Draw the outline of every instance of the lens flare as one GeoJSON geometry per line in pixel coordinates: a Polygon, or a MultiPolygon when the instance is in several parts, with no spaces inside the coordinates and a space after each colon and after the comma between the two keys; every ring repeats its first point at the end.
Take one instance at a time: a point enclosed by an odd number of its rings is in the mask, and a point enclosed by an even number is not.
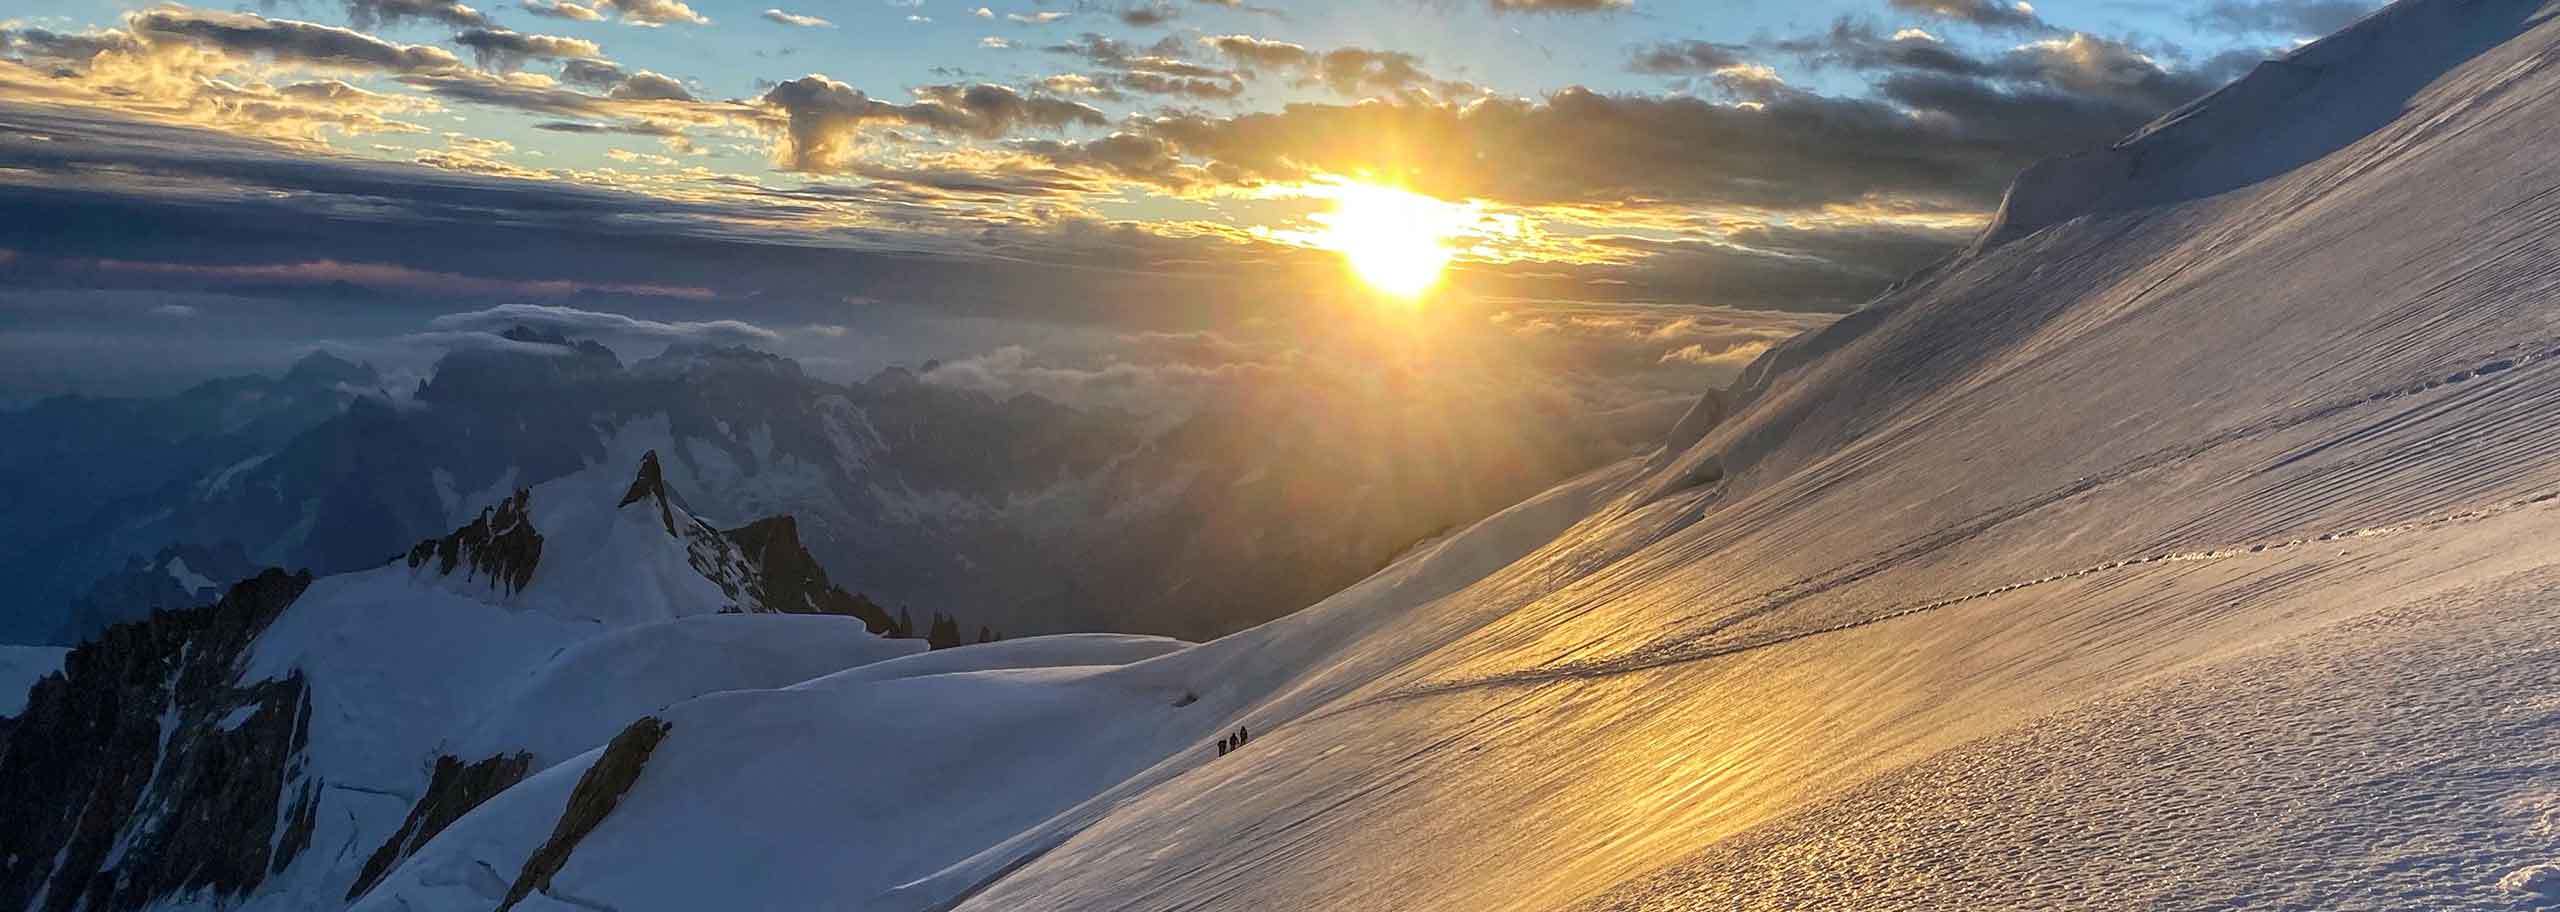
{"type": "Polygon", "coordinates": [[[1383,293],[1405,299],[1418,298],[1440,282],[1456,252],[1450,242],[1468,229],[1477,218],[1473,207],[1449,203],[1395,187],[1349,182],[1322,185],[1319,194],[1331,200],[1331,209],[1308,217],[1323,229],[1314,235],[1319,245],[1341,254],[1353,273],[1365,283],[1383,293]]]}

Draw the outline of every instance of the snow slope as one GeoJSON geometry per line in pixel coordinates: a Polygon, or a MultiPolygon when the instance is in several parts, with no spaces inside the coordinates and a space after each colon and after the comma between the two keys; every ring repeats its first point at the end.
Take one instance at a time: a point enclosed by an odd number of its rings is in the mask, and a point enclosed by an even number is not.
{"type": "MultiPolygon", "coordinates": [[[[1102,809],[1097,795],[1175,776],[1213,758],[1212,732],[1249,722],[1239,711],[1316,661],[1358,661],[1373,667],[1411,656],[1410,650],[1361,659],[1339,653],[1389,605],[1453,590],[1550,538],[1605,490],[1624,486],[1632,466],[1623,466],[1506,511],[1329,601],[1261,628],[1263,635],[1188,648],[1161,638],[1089,635],[1030,638],[893,659],[778,690],[723,693],[679,704],[658,715],[673,727],[620,807],[582,843],[548,895],[538,894],[518,908],[564,908],[580,904],[676,908],[924,908],[950,899],[1010,862],[1022,841],[1062,838],[1062,825],[1102,809]]],[[[556,768],[498,796],[447,830],[366,897],[360,909],[479,908],[501,899],[507,883],[474,872],[518,870],[551,829],[578,777],[556,768]]],[[[559,765],[582,772],[596,754],[559,765]]]]}
{"type": "Polygon", "coordinates": [[[309,739],[285,792],[319,783],[314,847],[247,897],[249,908],[338,908],[359,870],[425,796],[438,756],[470,762],[523,752],[537,770],[601,745],[633,718],[708,693],[783,685],[925,650],[922,641],[882,639],[853,617],[754,613],[761,608],[725,591],[720,580],[750,572],[672,497],[629,496],[644,455],[631,445],[618,448],[608,461],[531,489],[527,521],[540,535],[539,560],[527,586],[515,591],[469,560],[448,574],[430,557],[317,580],[259,636],[242,665],[241,682],[301,676],[310,684],[309,739]]]}
{"type": "MultiPolygon", "coordinates": [[[[626,908],[1102,909],[1997,908],[2514,908],[2554,883],[2552,653],[2560,495],[2560,197],[2560,29],[2540,0],[2412,0],[2198,105],[2091,161],[2104,181],[2030,174],[2003,225],[1976,250],[1785,353],[1791,368],[1757,372],[1735,413],[1650,461],[1617,467],[1477,527],[1309,610],[1232,637],[1118,668],[964,673],[884,682],[917,700],[973,702],[944,726],[854,720],[840,708],[888,697],[876,688],[729,693],[673,708],[661,753],[555,881],[557,902],[626,908]],[[861,756],[882,779],[848,785],[833,756],[861,756]],[[1241,723],[1256,737],[1224,759],[1208,745],[1241,723]],[[882,795],[936,795],[933,814],[892,806],[882,795]]],[[[557,792],[503,795],[404,869],[400,896],[419,909],[485,904],[450,885],[473,858],[503,867],[542,837],[557,792]]]]}
{"type": "Polygon", "coordinates": [[[2134,158],[2259,162],[2228,189],[2172,175],[2125,206],[2088,205],[1925,277],[1806,346],[1816,353],[1654,473],[1644,495],[1612,503],[1558,543],[1603,541],[1623,522],[1646,528],[1602,562],[1534,556],[1451,600],[1500,599],[1508,579],[1535,578],[1539,596],[1319,710],[1277,723],[1244,754],[1149,790],[974,896],[961,909],[1236,908],[1443,909],[1808,907],[1927,908],[2513,907],[2518,869],[2555,851],[2532,809],[2547,801],[2554,718],[2539,706],[2537,658],[2555,647],[2548,580],[2560,469],[2547,428],[2560,416],[2560,163],[2550,126],[2560,118],[2560,31],[2542,2],[2421,0],[2308,51],[2309,89],[2228,92],[2183,116],[2220,132],[2156,131],[2126,147],[2134,158]],[[2299,148],[2290,125],[2361,119],[2358,130],[2314,131],[2329,148],[2299,148]],[[2346,670],[2341,655],[2376,668],[2444,667],[2422,678],[2346,670]],[[1922,761],[1974,757],[1959,780],[1922,761]],[[1861,834],[1870,848],[1826,855],[1861,834]]]}
{"type": "MultiPolygon", "coordinates": [[[[2409,0],[2099,154],[2029,174],[1985,242],[1851,318],[1770,354],[1719,421],[1706,409],[1662,453],[1598,471],[1444,539],[1305,611],[1198,647],[1077,639],[899,659],[792,687],[714,692],[656,712],[671,728],[527,908],[978,910],[2497,908],[2560,904],[2560,705],[2552,695],[2560,602],[2560,309],[2560,26],[2546,0],[2409,0]],[[1211,745],[1245,725],[1252,741],[1222,758],[1211,745]]],[[[599,750],[556,765],[462,817],[365,897],[364,909],[487,909],[554,832],[599,750]]]]}

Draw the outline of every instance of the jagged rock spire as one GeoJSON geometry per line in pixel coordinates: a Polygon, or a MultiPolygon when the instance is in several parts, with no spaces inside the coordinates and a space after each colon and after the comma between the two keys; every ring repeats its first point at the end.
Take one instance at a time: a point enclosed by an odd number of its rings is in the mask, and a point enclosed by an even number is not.
{"type": "Polygon", "coordinates": [[[531,524],[530,489],[522,489],[493,508],[485,508],[473,522],[444,537],[423,540],[409,551],[406,562],[413,570],[435,562],[439,575],[448,575],[466,564],[471,578],[485,577],[491,587],[502,587],[509,593],[523,590],[530,582],[541,556],[544,538],[531,524]]]}
{"type": "Polygon", "coordinates": [[[617,507],[627,507],[646,498],[655,498],[664,527],[670,536],[677,535],[658,457],[654,449],[644,453],[637,476],[617,507]]]}

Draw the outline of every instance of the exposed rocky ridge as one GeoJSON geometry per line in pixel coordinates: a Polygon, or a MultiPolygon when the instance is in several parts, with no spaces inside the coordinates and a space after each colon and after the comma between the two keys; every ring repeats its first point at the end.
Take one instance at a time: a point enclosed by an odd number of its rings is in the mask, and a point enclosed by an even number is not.
{"type": "Polygon", "coordinates": [[[605,747],[595,762],[581,775],[550,837],[529,856],[497,911],[508,911],[536,891],[548,891],[553,877],[567,864],[578,843],[602,823],[641,776],[649,758],[672,727],[656,717],[644,717],[631,723],[605,747]]]}
{"type": "Polygon", "coordinates": [[[398,830],[369,856],[359,876],[345,896],[350,902],[359,898],[401,861],[406,859],[462,815],[524,779],[531,772],[532,754],[522,752],[493,756],[468,764],[450,755],[439,756],[426,791],[414,805],[398,830]]]}
{"type": "MultiPolygon", "coordinates": [[[[40,680],[23,715],[0,723],[0,848],[0,908],[125,910],[173,900],[224,902],[250,894],[312,846],[326,784],[311,766],[314,687],[299,669],[242,683],[260,639],[312,583],[313,576],[267,570],[203,607],[158,611],[146,620],[117,625],[69,654],[63,672],[40,680]]],[[[730,611],[841,615],[860,619],[873,633],[910,635],[875,602],[834,585],[800,541],[795,520],[783,515],[725,532],[683,512],[653,453],[642,460],[620,508],[655,506],[647,527],[672,526],[688,560],[733,600],[730,611]]],[[[326,886],[353,901],[458,818],[532,774],[533,754],[510,750],[471,761],[448,755],[437,758],[396,831],[374,831],[349,847],[364,861],[350,881],[326,886]]],[[[459,529],[414,546],[403,561],[416,575],[478,581],[513,595],[533,583],[547,547],[535,525],[533,492],[522,488],[459,529]]],[[[563,862],[574,834],[556,852],[563,862]]]]}
{"type": "Polygon", "coordinates": [[[530,521],[530,489],[519,489],[512,497],[484,510],[473,522],[445,536],[418,542],[407,554],[408,567],[416,570],[434,562],[437,574],[449,576],[458,568],[466,569],[466,579],[486,579],[488,585],[513,594],[530,584],[542,552],[543,538],[530,521]]]}
{"type": "Polygon", "coordinates": [[[312,582],[309,575],[270,570],[231,588],[220,601],[199,608],[155,613],[149,620],[116,625],[69,655],[63,673],[39,681],[0,754],[0,877],[0,906],[41,910],[128,910],[178,895],[238,896],[290,862],[308,845],[315,785],[302,774],[309,735],[309,693],[300,674],[243,685],[234,680],[247,647],[312,582]]]}
{"type": "Polygon", "coordinates": [[[797,521],[788,514],[764,519],[724,533],[725,540],[734,543],[752,571],[731,594],[773,612],[831,614],[859,618],[875,635],[896,633],[897,624],[884,607],[862,594],[852,593],[836,585],[800,541],[797,521]]]}

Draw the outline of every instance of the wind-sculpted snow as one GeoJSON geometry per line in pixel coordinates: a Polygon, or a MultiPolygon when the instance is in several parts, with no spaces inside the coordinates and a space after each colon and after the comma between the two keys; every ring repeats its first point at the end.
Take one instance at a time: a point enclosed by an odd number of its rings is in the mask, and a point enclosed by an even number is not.
{"type": "Polygon", "coordinates": [[[2546,908],[2560,900],[2539,872],[2560,856],[2560,758],[2548,749],[2560,732],[2560,642],[2549,620],[2560,610],[2560,575],[2546,567],[2425,600],[2172,676],[1947,752],[1816,803],[1793,817],[1714,846],[1584,912],[1675,910],[1908,910],[2193,908],[2478,909],[2546,908]]]}

